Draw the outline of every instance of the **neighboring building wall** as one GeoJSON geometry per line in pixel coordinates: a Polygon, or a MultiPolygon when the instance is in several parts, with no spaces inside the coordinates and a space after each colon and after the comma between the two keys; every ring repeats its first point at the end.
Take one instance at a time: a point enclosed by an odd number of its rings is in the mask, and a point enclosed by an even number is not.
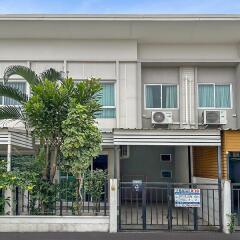
{"type": "Polygon", "coordinates": [[[217,166],[217,147],[193,147],[193,176],[196,177],[204,178],[217,179],[218,175],[217,166]]]}
{"type": "Polygon", "coordinates": [[[175,160],[174,147],[162,146],[130,146],[130,157],[127,159],[120,159],[121,179],[123,181],[131,181],[134,179],[141,179],[148,182],[165,182],[163,181],[170,182],[175,179],[163,178],[161,176],[161,170],[168,170],[172,171],[172,176],[174,176],[174,168],[175,160]],[[160,154],[172,154],[172,162],[168,162],[168,163],[160,161],[160,154]]]}
{"type": "Polygon", "coordinates": [[[228,177],[228,161],[227,156],[228,152],[240,152],[240,130],[225,130],[227,131],[222,131],[222,169],[224,178],[227,179],[228,177]]]}
{"type": "Polygon", "coordinates": [[[184,147],[180,146],[181,147],[175,147],[175,182],[185,183],[189,183],[189,169],[188,152],[188,147],[184,147]]]}

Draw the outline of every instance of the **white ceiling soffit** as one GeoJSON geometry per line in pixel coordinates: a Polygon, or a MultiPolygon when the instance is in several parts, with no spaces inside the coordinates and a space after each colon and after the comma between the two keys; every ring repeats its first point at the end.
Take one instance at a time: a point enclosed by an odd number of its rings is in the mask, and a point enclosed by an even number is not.
{"type": "Polygon", "coordinates": [[[136,40],[140,43],[166,43],[170,44],[179,43],[185,44],[190,43],[238,43],[240,40],[240,15],[0,15],[0,38],[5,39],[13,38],[26,39],[26,38],[37,39],[43,38],[48,39],[107,39],[136,40]]]}

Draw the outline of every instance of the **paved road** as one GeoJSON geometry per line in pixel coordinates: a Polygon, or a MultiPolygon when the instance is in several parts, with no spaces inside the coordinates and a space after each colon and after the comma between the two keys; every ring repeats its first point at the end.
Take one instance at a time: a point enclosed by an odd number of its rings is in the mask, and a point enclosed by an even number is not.
{"type": "Polygon", "coordinates": [[[150,233],[118,233],[114,234],[104,233],[0,233],[0,240],[166,240],[223,240],[227,239],[232,240],[240,240],[240,232],[231,235],[227,235],[222,233],[204,232],[171,232],[173,233],[165,232],[152,232],[150,233]]]}

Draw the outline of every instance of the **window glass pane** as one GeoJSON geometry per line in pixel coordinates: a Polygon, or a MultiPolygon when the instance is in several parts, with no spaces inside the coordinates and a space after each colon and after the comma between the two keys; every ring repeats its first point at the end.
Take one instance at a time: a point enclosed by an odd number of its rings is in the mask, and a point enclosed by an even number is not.
{"type": "Polygon", "coordinates": [[[199,103],[199,107],[214,107],[214,85],[206,84],[202,84],[198,86],[198,93],[199,103]]]}
{"type": "Polygon", "coordinates": [[[96,117],[99,118],[114,118],[116,117],[115,98],[115,93],[114,84],[112,83],[102,83],[102,90],[100,93],[100,97],[99,99],[100,103],[104,108],[98,113],[96,117]],[[108,108],[109,107],[111,108],[108,108]]]}
{"type": "Polygon", "coordinates": [[[216,85],[215,88],[215,106],[218,108],[225,108],[231,107],[230,94],[230,85],[216,85]]]}
{"type": "Polygon", "coordinates": [[[97,118],[115,118],[116,116],[116,109],[114,108],[103,108],[102,111],[97,114],[97,118]]]}
{"type": "Polygon", "coordinates": [[[162,88],[162,108],[177,108],[177,86],[175,85],[163,85],[162,88]]]}
{"type": "Polygon", "coordinates": [[[102,86],[102,91],[100,93],[100,101],[101,105],[106,106],[115,106],[115,99],[114,88],[114,84],[110,83],[103,83],[102,86]]]}
{"type": "Polygon", "coordinates": [[[147,86],[146,87],[146,107],[149,108],[161,108],[161,86],[159,85],[149,85],[147,86]]]}
{"type": "MultiPolygon", "coordinates": [[[[16,82],[12,83],[8,83],[5,85],[11,86],[11,87],[19,89],[21,92],[26,93],[26,83],[22,82],[16,82]]],[[[4,105],[19,105],[19,102],[16,101],[10,98],[6,97],[4,99],[4,105]]]]}

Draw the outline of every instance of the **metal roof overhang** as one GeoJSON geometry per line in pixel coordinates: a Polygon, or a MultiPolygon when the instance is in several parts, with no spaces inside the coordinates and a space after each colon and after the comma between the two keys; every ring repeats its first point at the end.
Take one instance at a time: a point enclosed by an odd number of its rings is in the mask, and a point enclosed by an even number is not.
{"type": "MultiPolygon", "coordinates": [[[[220,130],[195,130],[191,129],[187,130],[170,130],[148,129],[114,129],[113,132],[102,132],[102,140],[103,138],[102,146],[127,145],[140,145],[173,146],[221,146],[221,135],[220,130]]],[[[0,147],[9,144],[20,149],[33,150],[33,144],[31,136],[27,135],[25,130],[6,128],[0,128],[0,147]]],[[[36,144],[39,144],[39,141],[36,141],[36,144]]]]}
{"type": "Polygon", "coordinates": [[[33,145],[32,138],[30,135],[27,135],[26,131],[18,129],[6,128],[5,127],[0,129],[0,145],[6,145],[10,144],[14,146],[21,147],[19,148],[33,149],[33,145]]]}
{"type": "Polygon", "coordinates": [[[195,130],[191,129],[187,130],[151,130],[137,129],[133,130],[123,129],[114,129],[113,133],[113,137],[114,145],[141,145],[172,146],[221,146],[221,135],[220,130],[195,130]]]}

